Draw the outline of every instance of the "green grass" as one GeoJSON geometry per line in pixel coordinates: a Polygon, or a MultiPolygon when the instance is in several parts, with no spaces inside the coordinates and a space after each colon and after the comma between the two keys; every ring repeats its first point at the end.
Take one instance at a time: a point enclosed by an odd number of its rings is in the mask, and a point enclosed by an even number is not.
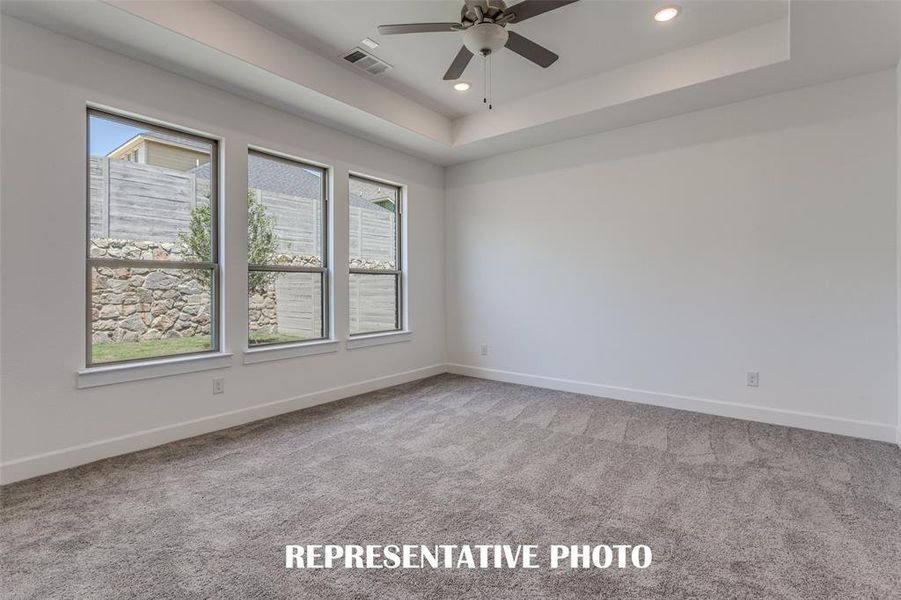
{"type": "Polygon", "coordinates": [[[210,335],[175,338],[134,342],[119,342],[97,343],[92,345],[92,363],[99,363],[148,358],[205,351],[210,349],[211,341],[210,335]]]}
{"type": "MultiPolygon", "coordinates": [[[[96,343],[92,345],[92,362],[96,364],[102,363],[160,357],[205,351],[210,349],[211,340],[209,335],[133,342],[118,342],[96,343]]],[[[271,333],[259,331],[250,334],[250,346],[254,345],[274,343],[299,342],[308,338],[297,334],[271,333]]]]}
{"type": "Polygon", "coordinates": [[[257,331],[255,332],[251,332],[249,341],[250,345],[277,343],[296,342],[303,341],[309,338],[295,334],[272,333],[261,331],[257,331]]]}

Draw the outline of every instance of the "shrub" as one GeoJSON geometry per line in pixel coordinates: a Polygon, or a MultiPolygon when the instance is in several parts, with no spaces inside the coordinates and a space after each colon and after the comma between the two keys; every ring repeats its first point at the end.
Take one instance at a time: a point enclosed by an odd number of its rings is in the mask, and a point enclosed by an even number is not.
{"type": "MultiPolygon", "coordinates": [[[[275,219],[267,214],[265,206],[252,190],[247,191],[248,219],[248,264],[266,264],[272,262],[276,255],[277,238],[275,232],[275,219]]],[[[211,211],[209,201],[193,208],[187,231],[179,234],[185,257],[198,262],[208,262],[211,258],[211,211]]],[[[274,276],[273,272],[249,272],[249,289],[263,294],[274,276]]],[[[204,270],[200,276],[208,284],[209,274],[204,270]]]]}

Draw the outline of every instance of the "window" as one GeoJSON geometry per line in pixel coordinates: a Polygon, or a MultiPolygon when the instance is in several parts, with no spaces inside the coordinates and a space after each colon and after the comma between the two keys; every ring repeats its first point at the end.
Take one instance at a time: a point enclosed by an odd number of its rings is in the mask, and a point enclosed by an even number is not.
{"type": "Polygon", "coordinates": [[[177,355],[219,351],[219,314],[217,297],[219,287],[218,238],[217,141],[89,109],[87,139],[88,229],[86,253],[87,279],[87,366],[177,355]],[[174,140],[203,157],[202,165],[188,169],[132,160],[126,146],[148,137],[174,140]]]}
{"type": "Polygon", "coordinates": [[[350,313],[350,334],[355,335],[394,331],[402,329],[401,289],[403,284],[403,274],[401,268],[401,191],[399,187],[351,175],[349,183],[350,259],[349,301],[350,313]]]}
{"type": "Polygon", "coordinates": [[[251,150],[248,159],[248,293],[249,347],[323,339],[328,337],[328,304],[327,175],[324,168],[251,150]]]}

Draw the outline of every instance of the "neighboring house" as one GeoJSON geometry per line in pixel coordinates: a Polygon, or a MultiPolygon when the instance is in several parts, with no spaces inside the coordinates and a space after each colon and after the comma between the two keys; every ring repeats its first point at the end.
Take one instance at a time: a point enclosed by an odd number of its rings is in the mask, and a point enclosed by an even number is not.
{"type": "Polygon", "coordinates": [[[189,171],[209,162],[211,153],[209,146],[199,142],[168,135],[162,133],[146,131],[136,135],[106,155],[110,158],[162,167],[180,171],[189,171]]]}

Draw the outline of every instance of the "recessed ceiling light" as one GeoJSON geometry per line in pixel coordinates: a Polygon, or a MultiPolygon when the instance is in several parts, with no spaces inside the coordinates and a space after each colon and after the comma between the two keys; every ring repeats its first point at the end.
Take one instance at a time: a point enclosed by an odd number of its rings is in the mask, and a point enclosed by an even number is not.
{"type": "Polygon", "coordinates": [[[671,5],[657,10],[652,18],[657,22],[667,22],[677,17],[681,13],[681,8],[676,5],[671,5]]]}
{"type": "Polygon", "coordinates": [[[456,91],[463,92],[468,91],[471,87],[469,82],[463,81],[459,81],[453,86],[456,91]]]}
{"type": "Polygon", "coordinates": [[[376,49],[379,45],[379,43],[367,37],[363,39],[361,43],[371,49],[376,49]]]}

